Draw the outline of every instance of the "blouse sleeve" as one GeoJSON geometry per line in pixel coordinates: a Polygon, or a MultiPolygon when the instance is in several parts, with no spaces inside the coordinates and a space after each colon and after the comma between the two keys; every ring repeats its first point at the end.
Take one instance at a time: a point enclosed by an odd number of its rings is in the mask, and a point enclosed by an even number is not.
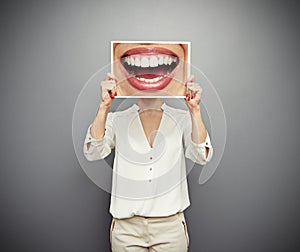
{"type": "Polygon", "coordinates": [[[188,122],[184,130],[184,139],[185,156],[190,159],[194,162],[200,164],[200,165],[204,165],[211,160],[213,153],[213,148],[211,144],[210,137],[208,132],[205,133],[207,133],[205,141],[199,144],[194,143],[192,140],[191,136],[192,130],[191,119],[189,118],[190,119],[184,121],[188,122]],[[206,158],[206,155],[206,148],[208,148],[208,154],[206,158]]]}
{"type": "Polygon", "coordinates": [[[115,137],[113,123],[113,114],[114,113],[110,112],[107,117],[105,129],[105,134],[103,138],[99,140],[92,137],[90,132],[92,124],[89,125],[84,142],[83,150],[84,154],[84,155],[88,161],[94,161],[98,160],[103,159],[108,156],[111,152],[111,151],[115,146],[115,137]],[[87,147],[88,142],[89,144],[90,142],[89,150],[87,147]]]}

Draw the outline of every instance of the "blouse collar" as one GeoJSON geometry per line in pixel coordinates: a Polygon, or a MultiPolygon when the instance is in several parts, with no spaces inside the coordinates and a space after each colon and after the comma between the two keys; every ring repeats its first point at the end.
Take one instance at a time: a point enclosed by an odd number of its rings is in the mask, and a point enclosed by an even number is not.
{"type": "MultiPolygon", "coordinates": [[[[168,106],[164,103],[166,102],[163,102],[161,106],[161,108],[164,112],[166,110],[168,106]]],[[[134,110],[137,111],[141,108],[136,104],[134,104],[133,107],[134,110]]]]}

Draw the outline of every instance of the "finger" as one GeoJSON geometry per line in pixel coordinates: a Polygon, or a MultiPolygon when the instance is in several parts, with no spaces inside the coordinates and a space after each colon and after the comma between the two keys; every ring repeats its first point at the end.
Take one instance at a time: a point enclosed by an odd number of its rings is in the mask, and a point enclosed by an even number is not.
{"type": "Polygon", "coordinates": [[[201,86],[197,83],[196,83],[191,82],[187,83],[187,88],[191,91],[196,91],[201,93],[202,91],[202,90],[201,86]]]}
{"type": "Polygon", "coordinates": [[[197,93],[197,91],[193,90],[191,90],[191,99],[194,99],[197,93]]]}
{"type": "Polygon", "coordinates": [[[188,82],[187,85],[187,92],[185,92],[191,96],[191,98],[194,97],[195,93],[200,90],[200,87],[194,83],[190,82],[188,82]]]}
{"type": "Polygon", "coordinates": [[[101,84],[101,90],[102,98],[103,100],[109,98],[110,96],[111,90],[116,86],[115,81],[102,81],[101,84]]]}
{"type": "Polygon", "coordinates": [[[109,95],[111,99],[114,99],[115,95],[114,96],[114,91],[113,93],[110,89],[109,91],[109,95]]]}
{"type": "Polygon", "coordinates": [[[192,90],[193,83],[189,82],[187,82],[186,85],[187,89],[186,87],[186,94],[188,94],[188,96],[191,96],[191,88],[192,90]]]}
{"type": "Polygon", "coordinates": [[[187,82],[194,82],[195,80],[195,76],[194,75],[190,75],[187,80],[187,82]]]}
{"type": "Polygon", "coordinates": [[[187,93],[186,92],[185,99],[187,102],[190,98],[190,95],[187,93]]]}
{"type": "Polygon", "coordinates": [[[112,90],[111,88],[111,93],[115,96],[117,96],[117,92],[118,88],[116,84],[113,88],[112,90]]]}
{"type": "Polygon", "coordinates": [[[200,102],[201,96],[201,94],[200,93],[196,93],[194,99],[200,102]]]}
{"type": "Polygon", "coordinates": [[[187,86],[188,83],[190,83],[194,82],[194,78],[195,80],[194,75],[190,75],[187,79],[187,80],[184,85],[187,86]]]}
{"type": "Polygon", "coordinates": [[[112,90],[116,88],[116,81],[114,80],[104,80],[106,81],[102,81],[101,84],[101,89],[104,90],[112,90]]]}
{"type": "Polygon", "coordinates": [[[198,90],[202,89],[199,83],[191,82],[187,82],[187,87],[190,89],[194,90],[198,90]]]}
{"type": "Polygon", "coordinates": [[[106,81],[111,80],[113,80],[117,82],[117,78],[111,73],[107,73],[105,79],[106,81]]]}
{"type": "Polygon", "coordinates": [[[186,83],[187,89],[192,90],[195,84],[196,83],[190,82],[188,82],[186,83]]]}
{"type": "Polygon", "coordinates": [[[107,92],[103,94],[102,97],[102,101],[109,102],[110,102],[111,98],[110,94],[107,92]]]}
{"type": "Polygon", "coordinates": [[[192,90],[191,91],[191,95],[192,99],[196,99],[200,100],[201,98],[202,92],[202,88],[200,87],[198,87],[192,90]]]}

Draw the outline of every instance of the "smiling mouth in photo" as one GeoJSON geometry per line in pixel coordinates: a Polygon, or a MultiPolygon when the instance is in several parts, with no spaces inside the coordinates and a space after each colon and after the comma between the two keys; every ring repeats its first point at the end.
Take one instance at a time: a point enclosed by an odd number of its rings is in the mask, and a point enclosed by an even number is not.
{"type": "Polygon", "coordinates": [[[143,48],[134,48],[124,53],[121,59],[121,67],[129,83],[134,87],[139,90],[147,90],[151,91],[160,90],[166,87],[170,82],[173,78],[176,69],[179,64],[179,59],[177,55],[171,51],[165,48],[153,47],[147,48],[141,47],[143,48]]]}

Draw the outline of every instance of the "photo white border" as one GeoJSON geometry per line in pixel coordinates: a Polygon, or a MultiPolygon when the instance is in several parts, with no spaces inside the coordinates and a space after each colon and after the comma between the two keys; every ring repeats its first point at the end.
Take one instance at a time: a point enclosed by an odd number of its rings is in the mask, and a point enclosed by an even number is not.
{"type": "MultiPolygon", "coordinates": [[[[188,46],[188,50],[187,61],[188,65],[187,72],[187,76],[190,76],[190,72],[191,56],[191,42],[189,41],[137,41],[119,40],[112,40],[111,43],[111,73],[113,74],[114,57],[113,52],[114,51],[113,48],[114,43],[142,43],[161,44],[184,44],[188,46]]],[[[154,98],[152,97],[159,98],[183,98],[186,96],[117,96],[114,98],[154,98]]]]}

